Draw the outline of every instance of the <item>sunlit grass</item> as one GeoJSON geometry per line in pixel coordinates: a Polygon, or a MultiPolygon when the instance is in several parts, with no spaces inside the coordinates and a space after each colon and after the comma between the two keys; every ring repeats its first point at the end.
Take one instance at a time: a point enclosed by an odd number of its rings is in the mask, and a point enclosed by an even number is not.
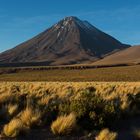
{"type": "MultiPolygon", "coordinates": [[[[0,82],[0,120],[4,123],[3,132],[4,136],[11,137],[15,137],[19,135],[24,132],[29,132],[29,130],[39,127],[44,127],[51,130],[54,135],[64,135],[71,134],[72,131],[78,131],[74,129],[76,128],[84,130],[88,129],[93,130],[100,130],[105,127],[106,128],[106,124],[111,125],[113,120],[114,122],[121,117],[121,115],[130,116],[137,114],[140,114],[139,108],[140,96],[140,82],[27,82],[0,82]]],[[[105,137],[112,140],[116,138],[117,134],[109,131],[110,130],[106,129],[102,132],[97,136],[97,140],[101,140],[105,137]]],[[[136,134],[139,134],[138,130],[136,134]]]]}
{"type": "Polygon", "coordinates": [[[52,132],[56,135],[60,135],[69,134],[73,129],[74,131],[74,129],[76,126],[76,117],[74,113],[70,113],[72,114],[61,116],[60,116],[52,123],[51,128],[52,132]]]}
{"type": "Polygon", "coordinates": [[[109,131],[109,129],[103,129],[96,138],[96,140],[117,140],[117,133],[109,131]]]}

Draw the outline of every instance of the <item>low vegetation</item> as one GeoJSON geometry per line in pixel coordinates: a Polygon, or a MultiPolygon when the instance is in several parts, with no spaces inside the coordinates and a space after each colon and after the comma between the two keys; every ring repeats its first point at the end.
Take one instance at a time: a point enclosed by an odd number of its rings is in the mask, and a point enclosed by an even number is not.
{"type": "Polygon", "coordinates": [[[13,68],[0,68],[0,81],[42,81],[59,81],[63,82],[68,81],[74,82],[73,81],[79,82],[86,81],[112,81],[139,81],[140,79],[140,72],[139,74],[140,69],[140,65],[135,65],[133,66],[121,66],[117,67],[101,68],[85,69],[87,68],[75,69],[70,68],[64,69],[51,69],[35,67],[34,68],[26,69],[17,68],[16,70],[13,68]]]}
{"type": "Polygon", "coordinates": [[[5,135],[5,136],[10,137],[14,137],[18,136],[21,132],[23,132],[25,128],[23,123],[20,119],[16,118],[12,120],[10,122],[4,126],[3,131],[5,135]]]}
{"type": "Polygon", "coordinates": [[[31,108],[27,107],[24,111],[22,111],[20,115],[19,116],[19,117],[25,126],[29,128],[33,126],[34,125],[38,124],[40,120],[41,115],[40,111],[35,108],[31,108]]]}
{"type": "MultiPolygon", "coordinates": [[[[96,140],[114,140],[117,138],[116,125],[120,120],[131,117],[140,115],[140,83],[138,82],[127,83],[127,82],[87,82],[76,82],[78,83],[70,82],[36,82],[32,83],[22,82],[0,82],[0,116],[2,124],[1,134],[5,137],[16,137],[20,136],[25,133],[29,134],[32,130],[41,128],[45,129],[49,132],[54,136],[64,136],[77,134],[86,135],[95,138],[96,136],[96,140]],[[108,131],[113,129],[115,131],[108,131]],[[109,128],[104,130],[103,128],[109,128]]],[[[139,135],[139,131],[135,131],[135,137],[139,135]]]]}
{"type": "Polygon", "coordinates": [[[117,133],[111,132],[110,133],[109,129],[103,129],[96,138],[96,140],[117,140],[117,133]]]}
{"type": "Polygon", "coordinates": [[[72,113],[70,114],[66,116],[67,115],[61,116],[60,116],[52,123],[51,128],[52,132],[56,135],[62,135],[69,134],[73,129],[74,131],[74,129],[76,126],[76,117],[74,113],[72,113]]]}

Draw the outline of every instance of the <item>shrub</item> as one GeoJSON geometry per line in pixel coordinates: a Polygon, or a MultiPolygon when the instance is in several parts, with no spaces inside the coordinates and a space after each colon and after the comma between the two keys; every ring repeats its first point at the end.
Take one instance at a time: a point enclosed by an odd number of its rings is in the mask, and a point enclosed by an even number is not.
{"type": "Polygon", "coordinates": [[[25,131],[25,127],[23,123],[20,119],[15,119],[11,120],[7,125],[5,125],[3,130],[4,134],[8,137],[14,137],[18,136],[21,132],[25,131]]]}
{"type": "Polygon", "coordinates": [[[118,118],[116,116],[120,117],[119,116],[120,114],[119,105],[114,102],[116,101],[108,101],[104,100],[98,95],[96,95],[95,90],[91,88],[88,88],[83,91],[80,92],[80,95],[78,99],[70,100],[72,101],[67,100],[63,101],[63,103],[59,105],[59,113],[63,115],[64,114],[68,114],[71,112],[75,112],[77,117],[77,122],[82,128],[87,129],[92,129],[106,127],[111,123],[111,120],[115,121],[114,120],[114,118],[118,118]]]}
{"type": "Polygon", "coordinates": [[[47,105],[43,106],[40,105],[40,107],[42,110],[42,117],[41,118],[43,123],[46,125],[46,124],[49,125],[53,122],[52,121],[56,119],[58,115],[58,107],[60,103],[61,105],[61,100],[56,97],[51,97],[50,95],[50,99],[47,105]]]}
{"type": "Polygon", "coordinates": [[[130,93],[126,95],[125,100],[123,100],[121,107],[123,112],[123,116],[125,117],[137,115],[140,115],[140,93],[139,93],[135,95],[136,94],[130,94],[130,93]]]}
{"type": "Polygon", "coordinates": [[[121,111],[120,106],[119,104],[116,104],[114,100],[110,101],[105,101],[103,110],[103,114],[106,127],[107,126],[108,126],[112,125],[112,121],[115,123],[116,122],[120,119],[121,115],[121,111]]]}
{"type": "Polygon", "coordinates": [[[116,140],[117,138],[117,133],[113,132],[110,132],[109,129],[103,129],[95,139],[96,140],[116,140]]]}
{"type": "Polygon", "coordinates": [[[75,128],[76,124],[76,117],[74,113],[70,113],[70,114],[66,116],[66,115],[58,117],[52,124],[51,127],[51,131],[52,129],[53,134],[57,135],[61,135],[68,134],[75,128]]]}
{"type": "Polygon", "coordinates": [[[80,95],[78,99],[74,99],[70,101],[68,100],[64,101],[62,104],[61,103],[59,107],[60,113],[65,113],[63,114],[67,113],[67,114],[71,112],[76,112],[77,117],[80,118],[84,116],[91,110],[92,110],[97,107],[97,109],[100,103],[100,105],[102,104],[102,100],[99,96],[97,97],[94,91],[95,90],[88,89],[88,88],[80,92],[80,95]]]}
{"type": "Polygon", "coordinates": [[[140,108],[140,93],[136,95],[134,95],[128,94],[128,98],[130,103],[129,107],[130,109],[129,114],[130,112],[132,116],[133,115],[140,114],[140,110],[139,112],[140,108]]]}

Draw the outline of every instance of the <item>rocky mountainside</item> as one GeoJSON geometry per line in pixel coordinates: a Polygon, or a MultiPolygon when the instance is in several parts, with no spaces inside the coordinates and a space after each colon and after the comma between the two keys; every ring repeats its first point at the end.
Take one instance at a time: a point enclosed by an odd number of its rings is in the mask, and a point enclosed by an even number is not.
{"type": "Polygon", "coordinates": [[[45,65],[63,65],[89,63],[93,62],[99,59],[116,51],[124,49],[125,48],[130,46],[123,44],[114,38],[101,31],[95,27],[90,24],[89,22],[80,20],[76,17],[67,17],[62,20],[45,31],[41,33],[33,38],[19,45],[12,49],[6,51],[0,54],[0,63],[39,63],[45,65]]]}

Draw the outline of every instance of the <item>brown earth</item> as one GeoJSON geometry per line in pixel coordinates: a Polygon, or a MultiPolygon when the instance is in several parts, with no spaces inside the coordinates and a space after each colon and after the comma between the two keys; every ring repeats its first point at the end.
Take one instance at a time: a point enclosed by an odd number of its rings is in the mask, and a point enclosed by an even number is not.
{"type": "Polygon", "coordinates": [[[124,50],[118,52],[106,57],[105,58],[94,63],[92,64],[97,65],[102,65],[117,64],[122,64],[120,63],[124,64],[135,63],[135,64],[140,63],[140,46],[135,46],[128,48],[124,50]]]}

